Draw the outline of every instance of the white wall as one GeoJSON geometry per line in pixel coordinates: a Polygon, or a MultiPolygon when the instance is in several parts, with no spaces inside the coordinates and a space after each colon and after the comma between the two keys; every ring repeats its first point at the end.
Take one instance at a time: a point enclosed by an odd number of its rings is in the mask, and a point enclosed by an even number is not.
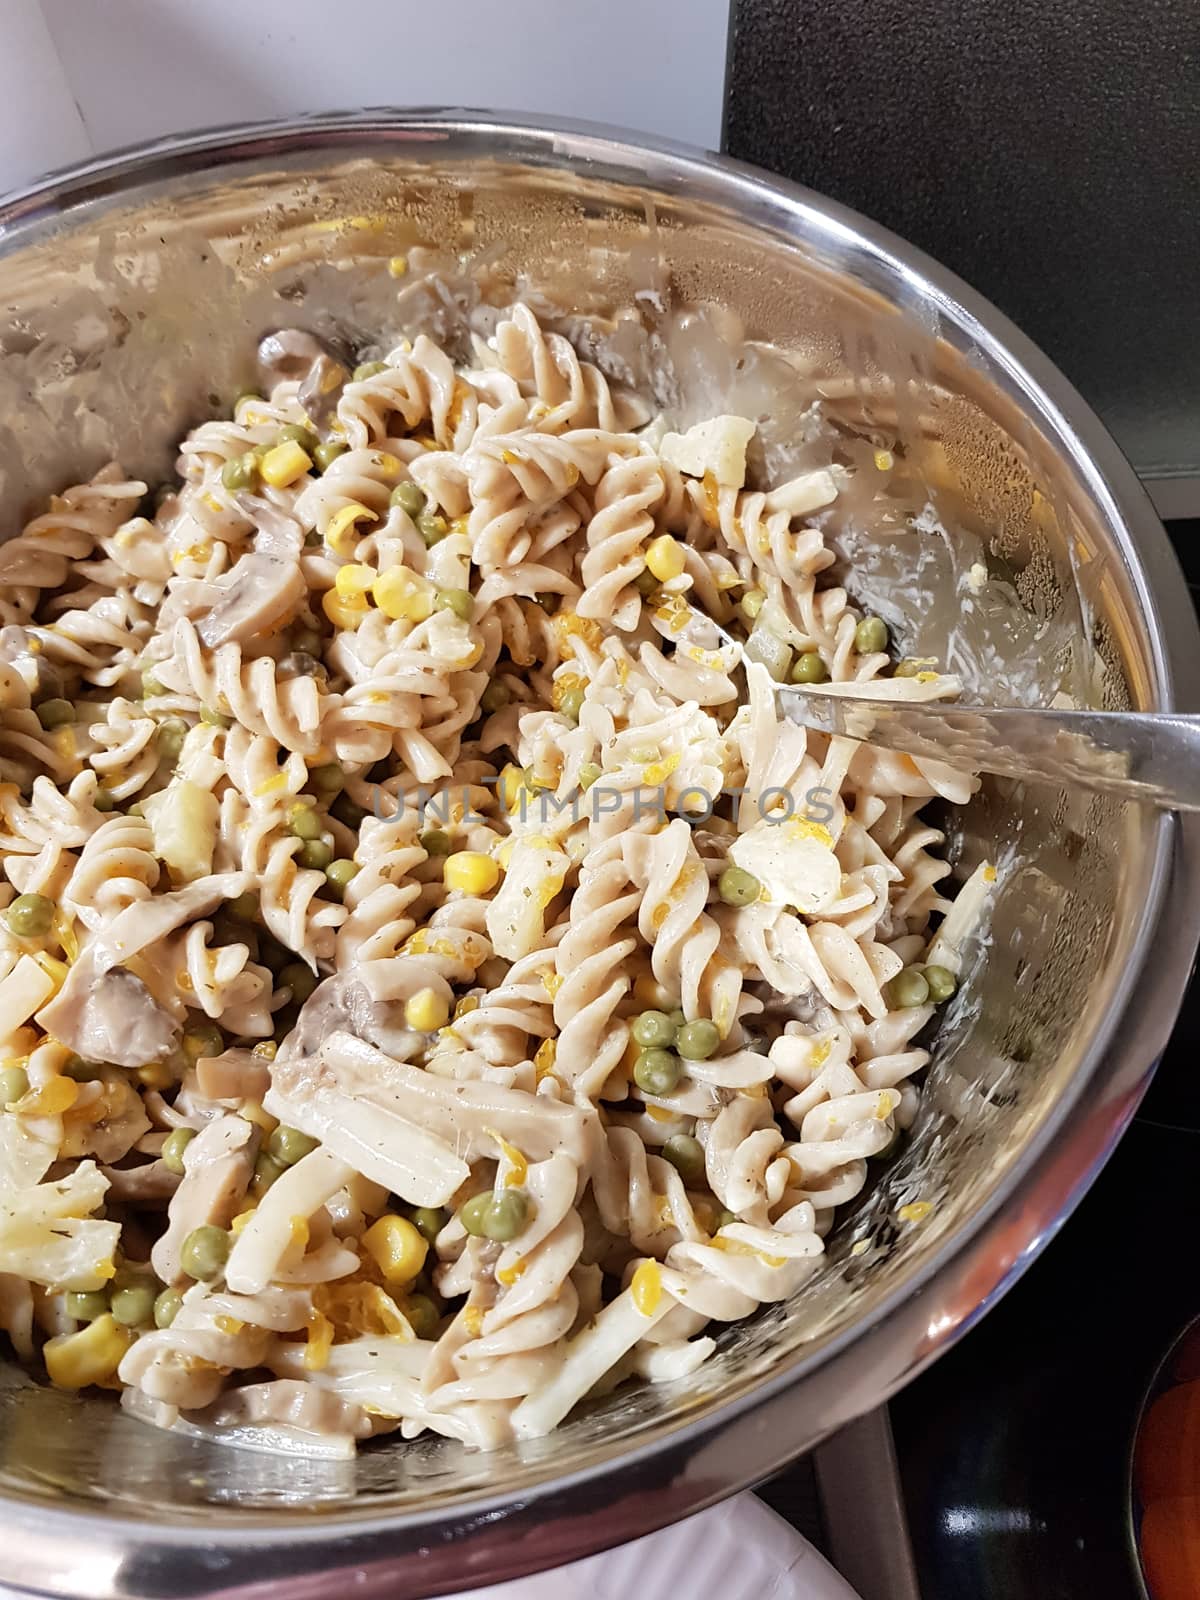
{"type": "Polygon", "coordinates": [[[719,141],[729,0],[39,0],[0,0],[0,191],[81,156],[163,133],[300,111],[383,105],[465,105],[606,121],[714,148],[719,141]]]}

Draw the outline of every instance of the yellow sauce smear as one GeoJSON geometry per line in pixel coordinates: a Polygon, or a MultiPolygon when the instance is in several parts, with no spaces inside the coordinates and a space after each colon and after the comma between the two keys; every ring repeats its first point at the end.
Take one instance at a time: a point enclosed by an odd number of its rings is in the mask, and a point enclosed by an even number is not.
{"type": "Polygon", "coordinates": [[[924,1220],[933,1210],[932,1204],[924,1201],[920,1201],[907,1204],[899,1208],[897,1215],[900,1220],[906,1222],[918,1222],[924,1220]]]}

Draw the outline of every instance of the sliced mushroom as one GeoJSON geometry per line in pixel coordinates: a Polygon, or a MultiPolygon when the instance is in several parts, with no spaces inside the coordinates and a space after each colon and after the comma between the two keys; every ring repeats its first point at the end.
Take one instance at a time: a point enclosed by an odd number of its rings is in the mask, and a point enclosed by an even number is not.
{"type": "Polygon", "coordinates": [[[202,1057],[196,1064],[196,1083],[200,1094],[207,1100],[261,1099],[268,1089],[270,1080],[268,1062],[249,1049],[233,1047],[214,1057],[202,1057]]]}
{"type": "Polygon", "coordinates": [[[210,1409],[209,1420],[223,1426],[243,1424],[277,1424],[315,1435],[349,1435],[355,1438],[367,1438],[373,1429],[362,1407],[352,1401],[344,1400],[333,1391],[306,1381],[281,1379],[243,1386],[226,1394],[210,1409]]]}
{"type": "Polygon", "coordinates": [[[164,1059],[172,1053],[181,1027],[177,1020],[154,999],[144,982],[124,967],[113,967],[98,974],[86,957],[75,966],[61,992],[38,1014],[40,1023],[61,1042],[86,1060],[107,1061],[123,1067],[136,1067],[164,1059]]]}
{"type": "Polygon", "coordinates": [[[305,535],[299,522],[258,498],[247,502],[258,528],[253,550],[242,556],[225,576],[213,585],[220,597],[196,627],[202,642],[211,649],[230,641],[241,641],[263,634],[289,615],[307,592],[299,561],[305,535]]]}
{"type": "Polygon", "coordinates": [[[260,343],[258,353],[260,371],[266,388],[280,379],[299,380],[298,400],[314,426],[321,428],[336,407],[341,391],[349,376],[349,370],[312,334],[300,329],[286,329],[267,336],[260,343]]]}

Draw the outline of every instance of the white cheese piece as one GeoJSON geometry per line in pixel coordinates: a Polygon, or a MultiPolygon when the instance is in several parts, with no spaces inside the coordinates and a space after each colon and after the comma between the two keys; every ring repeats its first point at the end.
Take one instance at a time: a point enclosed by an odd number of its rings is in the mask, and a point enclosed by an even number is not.
{"type": "Polygon", "coordinates": [[[836,499],[840,485],[833,469],[818,469],[800,475],[770,491],[766,496],[765,507],[768,512],[786,511],[790,517],[806,515],[831,503],[836,499]]]}
{"type": "Polygon", "coordinates": [[[738,867],[753,874],[761,883],[773,904],[794,906],[803,914],[819,914],[833,904],[840,894],[842,873],[829,830],[802,817],[783,822],[762,821],[736,839],[730,849],[730,857],[738,867]]]}
{"type": "Polygon", "coordinates": [[[987,569],[983,563],[976,562],[971,565],[966,575],[966,585],[972,594],[977,595],[981,593],[987,581],[987,569]]]}
{"type": "Polygon", "coordinates": [[[187,780],[176,778],[166,788],[143,803],[144,813],[153,833],[155,852],[185,883],[210,874],[219,820],[219,803],[212,793],[187,780]]]}
{"type": "Polygon", "coordinates": [[[661,439],[660,456],[683,473],[699,478],[711,471],[719,486],[741,488],[745,481],[745,450],[756,429],[756,424],[746,418],[725,414],[693,426],[685,434],[668,433],[661,439]]]}

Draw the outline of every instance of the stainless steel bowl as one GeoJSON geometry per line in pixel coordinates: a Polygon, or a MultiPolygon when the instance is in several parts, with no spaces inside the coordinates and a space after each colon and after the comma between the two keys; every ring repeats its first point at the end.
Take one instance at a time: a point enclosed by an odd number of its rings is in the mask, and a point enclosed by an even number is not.
{"type": "MultiPolygon", "coordinates": [[[[250,350],[264,330],[296,321],[353,341],[378,334],[398,317],[389,257],[421,249],[464,271],[485,298],[502,301],[531,286],[583,310],[624,303],[639,291],[730,307],[750,334],[794,347],[863,423],[896,421],[944,507],[988,534],[1035,618],[1072,606],[1103,661],[1107,699],[1145,708],[1193,707],[1199,639],[1179,570],[1146,497],[1108,435],[1052,366],[989,306],[916,252],[850,212],[730,162],[583,127],[544,129],[480,114],[372,112],[189,136],[100,161],[37,185],[0,206],[0,483],[6,534],[38,498],[117,453],[130,470],[160,473],[177,438],[250,375],[250,350]]],[[[1087,797],[996,783],[967,812],[961,859],[1009,847],[1020,854],[996,906],[990,955],[938,1052],[913,1146],[831,1237],[826,1266],[795,1300],[723,1332],[716,1357],[679,1385],[618,1391],[539,1442],[474,1456],[445,1441],[382,1442],[351,1464],[282,1461],[157,1432],[119,1413],[109,1396],[50,1393],[10,1367],[0,1398],[0,1511],[6,1528],[5,1582],[71,1596],[259,1595],[278,1582],[290,1596],[431,1594],[521,1574],[641,1534],[753,1482],[897,1389],[974,1322],[1058,1228],[1128,1121],[1168,1035],[1192,960],[1200,917],[1196,824],[1087,797]],[[918,1181],[935,1209],[918,1225],[895,1215],[918,1181]]]]}

